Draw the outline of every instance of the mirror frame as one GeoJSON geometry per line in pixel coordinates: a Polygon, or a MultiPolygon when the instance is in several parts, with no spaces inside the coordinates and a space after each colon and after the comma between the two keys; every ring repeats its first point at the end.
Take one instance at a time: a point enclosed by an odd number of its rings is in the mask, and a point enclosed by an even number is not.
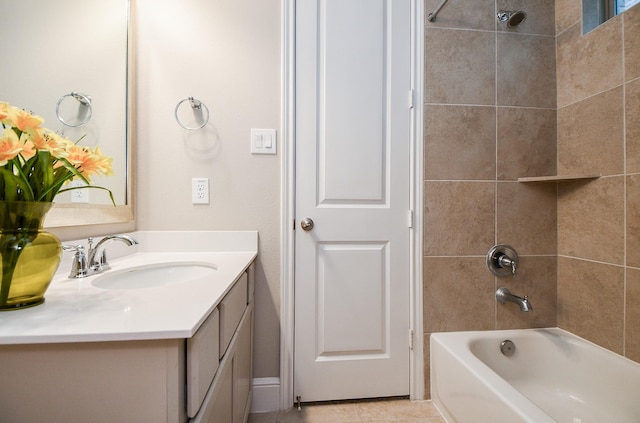
{"type": "Polygon", "coordinates": [[[133,35],[134,31],[134,21],[132,0],[127,1],[128,12],[127,35],[127,70],[126,103],[127,110],[126,117],[126,173],[126,205],[111,205],[73,204],[54,203],[47,216],[45,223],[45,228],[52,228],[133,222],[135,218],[134,197],[134,172],[133,165],[135,158],[134,154],[135,148],[135,127],[134,123],[135,109],[135,60],[133,35]]]}

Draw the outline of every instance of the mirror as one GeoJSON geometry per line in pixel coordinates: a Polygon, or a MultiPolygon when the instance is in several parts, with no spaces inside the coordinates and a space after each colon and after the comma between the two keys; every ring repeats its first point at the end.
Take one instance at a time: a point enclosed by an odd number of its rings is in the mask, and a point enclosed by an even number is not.
{"type": "Polygon", "coordinates": [[[638,3],[640,3],[640,0],[582,0],[583,20],[583,34],[587,33],[614,16],[618,15],[638,3]]]}
{"type": "Polygon", "coordinates": [[[133,74],[131,68],[130,5],[128,0],[59,0],[55,2],[44,2],[40,0],[21,0],[3,3],[0,33],[7,42],[3,43],[4,64],[0,69],[0,77],[3,82],[0,94],[0,100],[30,111],[45,118],[44,126],[81,145],[98,146],[105,155],[113,158],[113,176],[92,178],[92,184],[108,188],[113,192],[116,203],[114,208],[106,191],[93,189],[74,191],[57,196],[46,221],[46,227],[52,227],[124,222],[133,221],[131,186],[131,115],[133,74]]]}

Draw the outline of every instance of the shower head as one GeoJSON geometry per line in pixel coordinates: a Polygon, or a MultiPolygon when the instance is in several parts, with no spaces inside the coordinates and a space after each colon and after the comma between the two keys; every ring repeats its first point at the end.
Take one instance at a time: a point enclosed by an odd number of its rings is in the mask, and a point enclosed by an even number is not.
{"type": "Polygon", "coordinates": [[[508,28],[513,28],[525,21],[526,17],[526,13],[523,11],[510,11],[500,10],[497,14],[497,19],[501,22],[506,22],[508,28]]]}

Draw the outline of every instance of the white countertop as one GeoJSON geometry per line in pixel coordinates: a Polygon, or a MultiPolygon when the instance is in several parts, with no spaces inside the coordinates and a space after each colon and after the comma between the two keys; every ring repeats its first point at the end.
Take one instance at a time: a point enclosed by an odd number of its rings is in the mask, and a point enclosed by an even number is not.
{"type": "MultiPolygon", "coordinates": [[[[111,269],[101,274],[81,279],[69,279],[66,272],[58,272],[45,295],[45,304],[20,310],[0,312],[0,344],[21,344],[114,341],[184,338],[191,337],[237,279],[257,255],[257,232],[243,232],[239,234],[250,242],[231,243],[226,252],[224,245],[206,240],[219,240],[218,233],[210,232],[186,233],[186,239],[196,236],[199,241],[195,247],[193,242],[184,247],[179,242],[166,245],[165,233],[136,233],[130,234],[140,241],[133,254],[110,260],[111,269]],[[214,264],[217,268],[210,277],[155,287],[123,290],[98,288],[92,285],[93,281],[102,275],[131,267],[153,263],[166,263],[170,262],[204,262],[214,264]],[[173,252],[148,250],[176,248],[176,244],[186,250],[204,249],[212,251],[187,251],[173,252]]],[[[180,233],[168,233],[171,239],[181,238],[180,233]]],[[[232,233],[224,232],[222,239],[227,241],[232,233]]]]}

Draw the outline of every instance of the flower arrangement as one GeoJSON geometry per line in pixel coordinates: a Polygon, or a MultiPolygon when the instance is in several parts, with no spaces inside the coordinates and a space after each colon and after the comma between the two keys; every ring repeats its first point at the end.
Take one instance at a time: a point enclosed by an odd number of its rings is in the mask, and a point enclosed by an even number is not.
{"type": "Polygon", "coordinates": [[[44,303],[44,294],[59,264],[62,250],[59,239],[54,235],[42,230],[44,217],[58,193],[87,187],[106,190],[115,206],[114,198],[110,190],[90,184],[90,177],[95,174],[112,175],[112,159],[102,155],[99,148],[83,147],[43,127],[44,120],[39,116],[0,101],[0,122],[2,126],[0,136],[0,310],[12,310],[44,303]],[[76,178],[81,180],[88,186],[82,187],[64,187],[67,183],[76,178]]]}
{"type": "Polygon", "coordinates": [[[42,117],[0,101],[0,122],[2,126],[0,137],[0,201],[52,202],[56,195],[63,192],[83,188],[95,188],[108,191],[111,201],[115,204],[111,190],[90,184],[90,177],[95,174],[112,175],[112,158],[103,155],[98,147],[92,148],[80,145],[41,126],[45,122],[42,117]],[[81,179],[87,186],[63,187],[73,179],[81,179]]]}

